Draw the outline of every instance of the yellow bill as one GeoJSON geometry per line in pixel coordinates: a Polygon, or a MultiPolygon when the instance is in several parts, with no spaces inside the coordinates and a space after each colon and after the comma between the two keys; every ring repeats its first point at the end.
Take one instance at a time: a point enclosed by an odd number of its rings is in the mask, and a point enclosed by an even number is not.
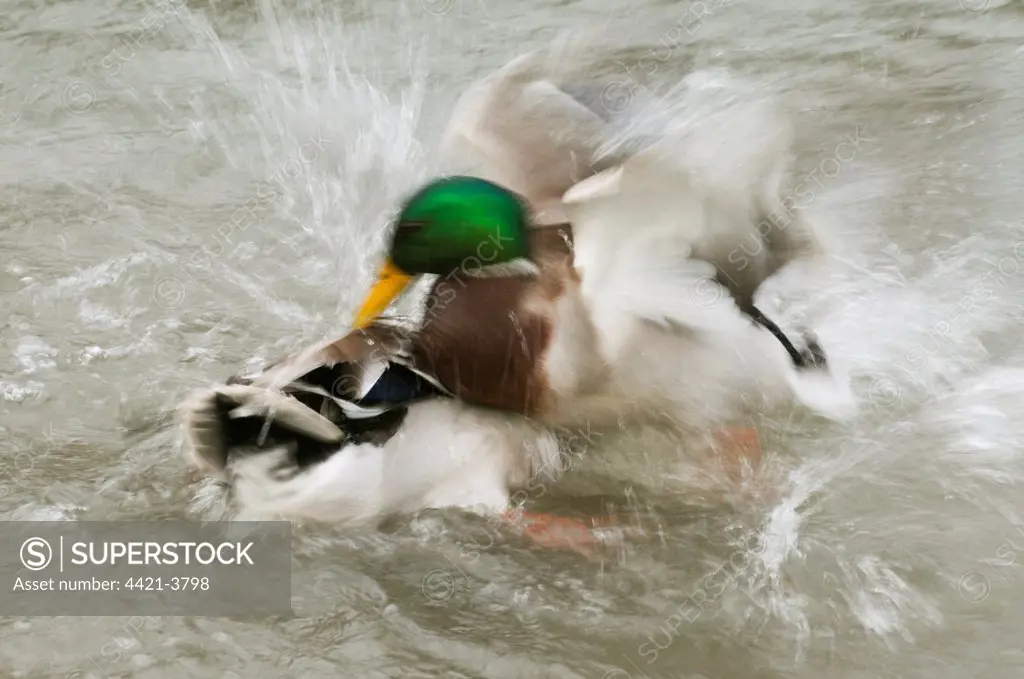
{"type": "Polygon", "coordinates": [[[364,328],[375,320],[408,286],[413,278],[397,268],[389,259],[381,269],[377,280],[356,316],[355,329],[364,328]]]}

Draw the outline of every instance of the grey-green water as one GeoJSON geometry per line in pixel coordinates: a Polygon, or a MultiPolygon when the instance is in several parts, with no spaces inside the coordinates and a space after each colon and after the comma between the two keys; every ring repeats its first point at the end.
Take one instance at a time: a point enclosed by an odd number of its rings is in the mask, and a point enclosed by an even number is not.
{"type": "Polygon", "coordinates": [[[1024,202],[1024,5],[1010,0],[681,2],[435,0],[369,3],[210,3],[187,4],[5,2],[0,13],[0,484],[0,519],[220,517],[221,500],[186,475],[171,430],[171,409],[187,390],[344,328],[368,275],[386,211],[432,168],[435,139],[456,97],[469,82],[564,31],[603,29],[615,39],[593,72],[654,88],[697,68],[721,68],[775,84],[798,119],[801,176],[814,218],[826,220],[843,245],[843,258],[814,286],[777,284],[779,314],[808,318],[835,360],[849,370],[863,405],[857,421],[840,427],[769,413],[758,421],[768,455],[756,478],[739,491],[707,477],[670,443],[647,438],[606,440],[542,499],[544,507],[566,513],[612,507],[641,514],[655,539],[628,542],[596,560],[536,549],[465,516],[441,512],[389,522],[380,532],[299,527],[294,568],[295,619],[275,622],[187,618],[0,618],[0,677],[534,677],[735,679],[781,677],[1007,677],[1024,671],[1024,576],[1016,562],[1024,524],[1024,352],[1020,346],[1024,202]],[[238,209],[260,200],[260,219],[239,222],[238,209]]]}

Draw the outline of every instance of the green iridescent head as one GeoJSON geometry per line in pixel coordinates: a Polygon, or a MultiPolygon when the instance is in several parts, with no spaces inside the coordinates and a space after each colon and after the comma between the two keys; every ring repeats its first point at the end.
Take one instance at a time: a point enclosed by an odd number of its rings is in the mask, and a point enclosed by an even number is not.
{"type": "Polygon", "coordinates": [[[407,274],[447,274],[467,267],[501,263],[528,256],[528,219],[525,205],[519,196],[491,182],[474,177],[454,176],[432,181],[407,200],[399,216],[390,252],[392,264],[407,274]]]}
{"type": "Polygon", "coordinates": [[[406,201],[399,215],[387,261],[380,274],[379,279],[357,317],[356,327],[363,327],[379,315],[408,285],[413,275],[422,274],[448,275],[460,271],[472,272],[482,267],[529,257],[529,212],[526,204],[520,196],[491,182],[476,177],[452,176],[431,181],[406,201]]]}

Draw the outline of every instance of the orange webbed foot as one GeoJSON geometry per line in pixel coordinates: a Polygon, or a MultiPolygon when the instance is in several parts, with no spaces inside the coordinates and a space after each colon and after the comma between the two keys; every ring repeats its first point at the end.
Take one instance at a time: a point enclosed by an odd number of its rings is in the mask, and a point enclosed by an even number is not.
{"type": "Polygon", "coordinates": [[[607,542],[600,533],[606,530],[626,529],[626,533],[631,535],[637,532],[634,527],[620,517],[615,515],[589,517],[589,521],[545,513],[518,511],[508,511],[502,517],[515,527],[526,537],[539,546],[550,549],[576,552],[590,558],[595,557],[601,547],[606,546],[607,542]]]}
{"type": "Polygon", "coordinates": [[[763,451],[757,429],[753,427],[731,427],[714,433],[713,448],[721,460],[726,471],[735,481],[739,481],[742,475],[743,466],[747,465],[752,468],[757,468],[762,460],[763,451]]]}

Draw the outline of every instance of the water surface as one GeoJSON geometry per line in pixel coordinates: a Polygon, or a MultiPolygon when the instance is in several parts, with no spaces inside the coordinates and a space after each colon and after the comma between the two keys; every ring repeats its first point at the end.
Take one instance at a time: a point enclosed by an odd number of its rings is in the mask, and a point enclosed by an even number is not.
{"type": "Polygon", "coordinates": [[[384,221],[397,200],[436,167],[436,138],[456,97],[470,81],[566,31],[602,29],[614,36],[593,73],[656,91],[694,69],[730,69],[781,93],[798,120],[801,183],[812,195],[805,208],[834,232],[843,256],[819,278],[782,278],[765,290],[765,310],[814,325],[832,358],[849,371],[863,407],[854,423],[831,426],[796,412],[764,413],[755,421],[765,441],[766,463],[740,490],[707,475],[671,442],[652,435],[605,439],[538,503],[559,512],[617,511],[641,517],[653,537],[612,548],[600,559],[540,550],[459,513],[433,512],[362,532],[299,526],[293,584],[297,617],[292,620],[0,618],[0,675],[19,677],[228,677],[746,678],[1007,677],[1023,671],[1024,588],[1016,559],[1023,544],[1024,352],[1021,348],[1024,187],[1024,6],[1009,0],[882,0],[697,3],[433,0],[428,3],[112,3],[7,1],[0,15],[0,333],[0,519],[219,518],[222,498],[186,475],[171,427],[171,410],[186,391],[343,329],[371,272],[384,221]]]}

